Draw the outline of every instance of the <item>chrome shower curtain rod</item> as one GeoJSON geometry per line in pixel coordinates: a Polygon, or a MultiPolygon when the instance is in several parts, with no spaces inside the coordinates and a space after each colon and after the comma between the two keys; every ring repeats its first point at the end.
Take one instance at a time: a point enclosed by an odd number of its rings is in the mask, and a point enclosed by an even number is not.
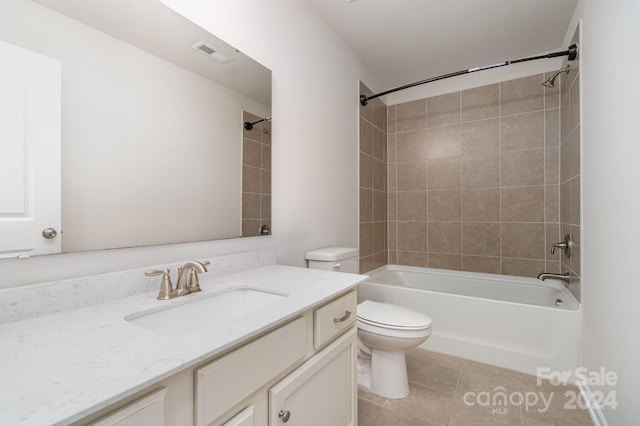
{"type": "Polygon", "coordinates": [[[254,125],[264,121],[269,121],[271,120],[271,116],[269,116],[254,122],[244,122],[244,124],[243,125],[246,130],[252,130],[252,129],[254,125]]]}
{"type": "Polygon", "coordinates": [[[382,92],[371,96],[361,95],[360,98],[360,102],[362,106],[366,106],[369,100],[392,93],[420,85],[457,76],[476,72],[505,66],[513,64],[535,60],[552,58],[562,56],[568,56],[568,60],[572,61],[576,59],[578,52],[578,44],[571,44],[567,50],[559,52],[549,53],[550,54],[536,56],[501,62],[493,64],[455,72],[427,79],[399,87],[382,92]]]}

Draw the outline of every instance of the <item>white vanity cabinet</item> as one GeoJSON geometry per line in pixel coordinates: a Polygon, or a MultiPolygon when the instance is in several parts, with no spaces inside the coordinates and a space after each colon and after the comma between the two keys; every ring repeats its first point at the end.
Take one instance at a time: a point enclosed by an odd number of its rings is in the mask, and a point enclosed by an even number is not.
{"type": "Polygon", "coordinates": [[[357,417],[356,360],[357,349],[356,331],[354,327],[269,390],[269,425],[311,426],[316,425],[355,426],[357,417]]]}
{"type": "Polygon", "coordinates": [[[357,299],[356,290],[351,290],[318,307],[305,312],[274,329],[220,355],[173,375],[166,379],[86,418],[76,424],[159,426],[278,426],[283,425],[326,426],[345,426],[356,425],[357,414],[356,327],[355,323],[357,299]],[[119,423],[122,413],[132,413],[131,407],[148,407],[150,395],[162,395],[161,404],[135,415],[148,414],[160,417],[135,417],[133,423],[119,423]]]}

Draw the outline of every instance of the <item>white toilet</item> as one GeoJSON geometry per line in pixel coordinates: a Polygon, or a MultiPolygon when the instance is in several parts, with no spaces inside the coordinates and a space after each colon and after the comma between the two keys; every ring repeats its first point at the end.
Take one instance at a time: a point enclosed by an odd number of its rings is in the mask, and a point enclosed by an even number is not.
{"type": "MultiPolygon", "coordinates": [[[[357,320],[359,352],[358,357],[358,383],[360,388],[387,398],[403,398],[409,394],[405,350],[416,347],[425,341],[431,334],[431,319],[422,313],[402,306],[365,300],[357,306],[357,320]]],[[[357,250],[352,248],[330,247],[307,252],[305,256],[309,263],[309,268],[354,273],[358,272],[357,250]]]]}

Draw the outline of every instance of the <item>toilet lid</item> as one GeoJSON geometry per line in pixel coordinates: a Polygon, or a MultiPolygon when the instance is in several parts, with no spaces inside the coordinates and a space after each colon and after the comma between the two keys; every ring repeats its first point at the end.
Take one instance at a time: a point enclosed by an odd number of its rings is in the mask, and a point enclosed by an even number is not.
{"type": "Polygon", "coordinates": [[[431,318],[422,313],[402,306],[365,300],[357,306],[357,316],[359,320],[372,325],[386,328],[401,329],[423,329],[431,327],[432,322],[431,318]]]}

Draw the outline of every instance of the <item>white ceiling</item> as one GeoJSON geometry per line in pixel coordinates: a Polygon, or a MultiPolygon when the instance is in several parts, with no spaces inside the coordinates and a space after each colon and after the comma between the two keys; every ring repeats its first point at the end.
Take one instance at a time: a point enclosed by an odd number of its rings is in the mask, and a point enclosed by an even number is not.
{"type": "Polygon", "coordinates": [[[342,0],[299,0],[308,4],[320,14],[322,18],[353,50],[377,77],[384,88],[391,88],[447,73],[543,53],[567,47],[561,45],[571,19],[577,0],[356,0],[349,2],[342,0]]]}

